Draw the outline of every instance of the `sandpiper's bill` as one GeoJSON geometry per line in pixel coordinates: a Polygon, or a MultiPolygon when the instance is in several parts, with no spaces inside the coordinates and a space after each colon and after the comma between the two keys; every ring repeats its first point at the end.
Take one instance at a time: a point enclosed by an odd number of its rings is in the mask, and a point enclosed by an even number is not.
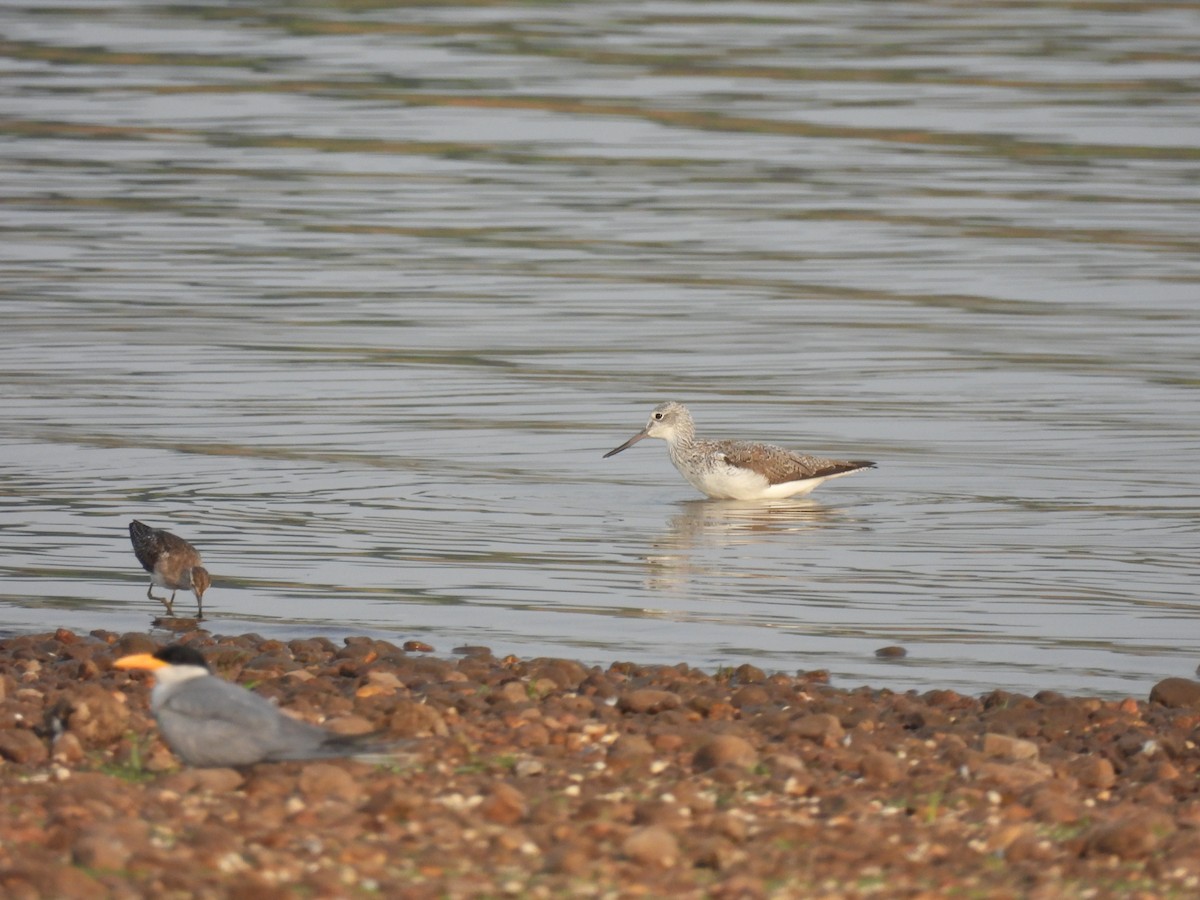
{"type": "Polygon", "coordinates": [[[688,409],[681,403],[670,401],[655,407],[645,428],[623,444],[604,454],[605,459],[648,437],[666,440],[671,461],[689,483],[712,499],[744,500],[781,499],[806,495],[827,480],[875,467],[875,462],[835,460],[801,454],[772,444],[730,440],[705,440],[696,438],[694,421],[688,409]]]}
{"type": "Polygon", "coordinates": [[[194,591],[198,605],[197,618],[203,618],[202,599],[211,582],[208,571],[201,565],[202,559],[195,547],[185,540],[167,531],[150,527],[134,519],[129,526],[130,537],[136,557],[146,571],[150,573],[150,585],[147,592],[147,598],[160,600],[166,607],[168,615],[173,615],[173,604],[176,592],[181,589],[194,591]],[[156,585],[172,591],[171,598],[155,596],[152,591],[156,585]]]}

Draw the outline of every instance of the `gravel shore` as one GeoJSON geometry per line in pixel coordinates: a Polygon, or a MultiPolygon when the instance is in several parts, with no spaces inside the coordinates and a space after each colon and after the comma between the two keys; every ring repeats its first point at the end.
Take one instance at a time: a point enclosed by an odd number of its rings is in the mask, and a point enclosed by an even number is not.
{"type": "Polygon", "coordinates": [[[368,638],[279,640],[187,634],[220,677],[246,685],[298,716],[336,731],[408,739],[396,760],[381,765],[350,761],[262,764],[244,770],[183,768],[160,740],[147,706],[152,676],[112,669],[114,659],[160,646],[151,635],[59,632],[0,640],[0,896],[25,897],[536,897],[1192,897],[1200,895],[1200,682],[1168,678],[1146,698],[1114,701],[1044,692],[1031,697],[995,691],[982,697],[831,687],[823,673],[770,674],[749,666],[713,673],[678,665],[587,667],[571,660],[496,658],[484,648],[434,656],[368,638]]]}

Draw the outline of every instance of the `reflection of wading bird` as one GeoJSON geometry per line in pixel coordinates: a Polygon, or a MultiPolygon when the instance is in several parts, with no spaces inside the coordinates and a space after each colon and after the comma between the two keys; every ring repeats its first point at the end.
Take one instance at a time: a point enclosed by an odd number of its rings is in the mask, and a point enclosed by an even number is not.
{"type": "Polygon", "coordinates": [[[808,494],[826,480],[875,467],[875,462],[834,460],[800,454],[772,444],[729,440],[716,441],[697,439],[692,415],[683,404],[671,401],[661,404],[654,409],[644,429],[623,444],[603,456],[607,458],[624,450],[646,437],[665,439],[672,463],[688,482],[710,498],[737,500],[779,499],[808,494]]]}
{"type": "Polygon", "coordinates": [[[198,607],[197,617],[202,618],[202,596],[211,583],[208,571],[202,567],[200,554],[189,542],[164,530],[152,528],[134,519],[129,526],[130,537],[136,557],[151,577],[146,597],[163,601],[169,615],[173,615],[173,602],[178,589],[192,590],[196,596],[198,607]],[[152,594],[155,585],[172,590],[170,599],[152,594]]]}
{"type": "Polygon", "coordinates": [[[201,767],[225,767],[249,765],[257,762],[352,757],[376,762],[389,757],[390,746],[371,744],[369,736],[342,736],[285,715],[270,700],[212,675],[199,651],[186,645],[169,645],[153,655],[139,654],[122,657],[113,664],[120,669],[151,669],[156,677],[149,704],[166,743],[186,764],[201,767]]]}

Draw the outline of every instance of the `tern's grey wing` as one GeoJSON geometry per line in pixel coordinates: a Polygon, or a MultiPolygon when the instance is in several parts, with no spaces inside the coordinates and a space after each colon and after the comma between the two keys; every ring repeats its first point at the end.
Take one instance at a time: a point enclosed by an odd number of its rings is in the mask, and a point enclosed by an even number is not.
{"type": "Polygon", "coordinates": [[[730,465],[754,470],[762,474],[770,484],[779,484],[816,478],[825,478],[870,467],[874,464],[863,461],[842,461],[801,454],[776,445],[735,441],[716,441],[718,449],[730,465]]]}
{"type": "Polygon", "coordinates": [[[210,675],[180,684],[162,700],[155,711],[160,730],[169,745],[187,764],[199,766],[238,766],[279,757],[280,753],[318,753],[327,735],[324,730],[284,715],[269,700],[210,675]]]}

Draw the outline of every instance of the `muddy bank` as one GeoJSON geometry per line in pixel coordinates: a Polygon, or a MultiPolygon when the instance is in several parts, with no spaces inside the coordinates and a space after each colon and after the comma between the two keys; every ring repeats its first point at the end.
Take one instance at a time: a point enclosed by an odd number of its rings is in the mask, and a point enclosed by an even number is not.
{"type": "Polygon", "coordinates": [[[1196,746],[1200,684],[1175,678],[1156,688],[1155,701],[993,693],[978,698],[941,690],[920,694],[830,687],[819,674],[767,674],[747,665],[727,672],[626,664],[591,669],[571,660],[496,658],[482,648],[463,656],[418,654],[372,639],[275,641],[249,635],[216,640],[200,632],[190,636],[222,678],[249,685],[302,718],[345,733],[376,731],[407,742],[405,754],[383,766],[350,761],[263,764],[243,770],[183,768],[160,740],[147,708],[151,676],[112,669],[115,658],[157,646],[146,634],[59,633],[0,640],[0,893],[7,897],[253,896],[526,897],[595,896],[787,897],[852,896],[1193,896],[1200,892],[1200,756],[1196,746]]]}

